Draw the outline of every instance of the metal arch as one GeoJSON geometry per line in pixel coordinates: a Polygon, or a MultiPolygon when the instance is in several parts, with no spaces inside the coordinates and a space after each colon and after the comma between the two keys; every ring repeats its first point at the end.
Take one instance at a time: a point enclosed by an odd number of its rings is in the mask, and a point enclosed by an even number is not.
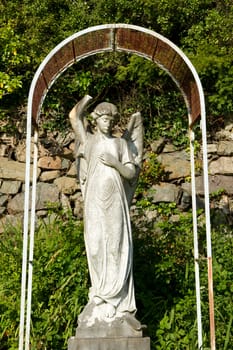
{"type": "Polygon", "coordinates": [[[169,74],[179,87],[184,97],[188,110],[190,110],[191,124],[193,124],[201,114],[201,102],[203,91],[197,73],[190,61],[178,47],[169,40],[161,35],[151,30],[133,25],[121,24],[108,24],[89,28],[74,34],[63,41],[50,52],[39,67],[35,75],[30,88],[28,104],[29,112],[36,124],[40,114],[40,109],[44,99],[49,89],[57,78],[70,66],[74,63],[88,56],[101,52],[120,51],[137,54],[154,62],[169,74]]]}
{"type": "Polygon", "coordinates": [[[195,68],[187,57],[176,45],[166,38],[151,30],[133,25],[123,24],[108,24],[91,27],[74,34],[63,41],[50,52],[41,64],[36,72],[31,85],[28,98],[27,123],[26,156],[25,186],[24,222],[23,257],[22,270],[19,350],[29,349],[31,306],[32,266],[35,219],[37,156],[38,152],[37,143],[38,131],[37,133],[38,122],[42,105],[48,91],[57,78],[70,66],[74,63],[91,55],[102,52],[118,51],[137,54],[152,61],[168,73],[178,86],[184,98],[188,112],[190,143],[191,175],[192,183],[193,225],[194,237],[194,251],[197,307],[198,333],[198,349],[203,349],[202,338],[201,309],[200,302],[199,262],[196,205],[195,172],[194,146],[193,142],[195,136],[192,127],[200,116],[201,121],[203,156],[203,167],[204,181],[206,226],[209,287],[210,317],[211,350],[215,350],[214,318],[213,307],[213,289],[210,221],[209,201],[208,167],[207,156],[206,125],[205,104],[204,95],[201,83],[195,68]],[[30,226],[29,223],[30,183],[30,163],[32,122],[35,127],[32,196],[31,194],[31,206],[30,226]],[[29,261],[27,254],[29,225],[30,227],[30,238],[29,261]],[[26,332],[24,335],[25,327],[25,317],[26,291],[27,290],[26,332]],[[26,281],[28,281],[28,287],[26,288],[26,281]],[[27,275],[27,263],[28,265],[28,278],[27,275]]]}

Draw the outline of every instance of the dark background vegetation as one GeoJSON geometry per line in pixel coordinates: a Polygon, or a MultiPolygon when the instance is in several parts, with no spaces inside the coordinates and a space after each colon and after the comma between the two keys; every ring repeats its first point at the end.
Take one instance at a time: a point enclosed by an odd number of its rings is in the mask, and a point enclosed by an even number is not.
{"type": "MultiPolygon", "coordinates": [[[[73,33],[94,25],[109,23],[130,23],[152,29],[170,39],[185,52],[196,68],[201,78],[206,96],[209,137],[218,129],[222,127],[226,119],[232,116],[233,108],[233,5],[231,0],[98,0],[62,0],[16,0],[8,1],[0,0],[0,133],[12,134],[19,139],[25,137],[25,115],[29,86],[37,67],[54,46],[73,33]]],[[[152,349],[197,349],[197,338],[194,283],[192,226],[191,212],[183,216],[174,205],[161,204],[155,208],[161,215],[160,223],[156,225],[139,220],[150,204],[141,200],[133,221],[136,293],[139,319],[148,326],[148,332],[152,340],[152,349]],[[177,224],[168,219],[174,214],[180,215],[177,224]]],[[[178,147],[186,146],[187,115],[183,100],[180,93],[169,77],[150,62],[134,55],[112,54],[101,54],[81,61],[67,70],[53,86],[45,102],[40,125],[44,132],[54,130],[66,131],[69,126],[67,115],[72,106],[85,94],[93,95],[95,101],[108,100],[116,103],[126,118],[136,110],[141,110],[145,116],[146,146],[161,135],[178,147]]],[[[74,335],[77,316],[86,302],[89,284],[82,230],[82,223],[58,210],[55,223],[39,225],[36,236],[33,293],[32,334],[32,349],[66,349],[69,336],[74,335]]],[[[22,241],[22,232],[17,228],[9,228],[0,238],[0,350],[17,349],[18,338],[22,241]]],[[[213,239],[216,328],[217,349],[232,349],[232,253],[233,249],[232,227],[226,226],[213,228],[213,239]]],[[[206,278],[205,241],[205,231],[200,218],[201,264],[203,323],[205,350],[209,348],[208,296],[206,278]]],[[[141,175],[140,192],[148,183],[148,172],[141,175]]],[[[153,177],[160,176],[159,169],[152,167],[153,177]]]]}

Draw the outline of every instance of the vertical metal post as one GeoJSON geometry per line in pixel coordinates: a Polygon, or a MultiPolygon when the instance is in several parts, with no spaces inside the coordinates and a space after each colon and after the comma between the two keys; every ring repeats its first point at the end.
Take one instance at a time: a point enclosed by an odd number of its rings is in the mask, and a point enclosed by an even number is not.
{"type": "Polygon", "coordinates": [[[26,143],[26,154],[25,177],[25,184],[24,207],[24,219],[23,242],[22,264],[21,287],[21,294],[20,315],[19,338],[19,350],[23,350],[24,342],[24,336],[25,316],[26,294],[27,267],[28,247],[28,241],[29,219],[29,208],[30,186],[30,166],[31,144],[31,117],[30,112],[27,116],[26,143]]]}
{"type": "Polygon", "coordinates": [[[206,229],[207,251],[208,275],[208,283],[209,303],[209,307],[210,329],[210,340],[211,350],[216,350],[215,339],[215,330],[214,309],[214,305],[213,282],[212,259],[211,236],[210,211],[209,202],[209,193],[208,170],[208,166],[207,147],[206,124],[205,115],[206,114],[202,113],[201,125],[202,133],[202,137],[203,159],[203,173],[204,183],[205,203],[205,207],[206,229]]]}
{"type": "Polygon", "coordinates": [[[190,154],[191,172],[191,176],[192,198],[192,208],[193,226],[194,248],[194,255],[195,277],[196,299],[197,316],[198,338],[198,349],[201,350],[203,349],[202,328],[201,302],[200,290],[200,286],[199,263],[199,254],[198,241],[197,218],[197,214],[196,195],[195,172],[195,160],[194,147],[195,135],[193,130],[189,130],[190,146],[190,154]]]}
{"type": "Polygon", "coordinates": [[[28,277],[27,300],[26,323],[25,344],[25,350],[29,350],[30,344],[30,333],[31,311],[32,289],[33,262],[34,248],[35,219],[36,197],[37,170],[38,148],[38,133],[37,129],[35,129],[34,136],[34,146],[33,169],[32,193],[31,198],[32,198],[31,205],[31,210],[30,233],[30,244],[29,248],[28,271],[28,277]]]}

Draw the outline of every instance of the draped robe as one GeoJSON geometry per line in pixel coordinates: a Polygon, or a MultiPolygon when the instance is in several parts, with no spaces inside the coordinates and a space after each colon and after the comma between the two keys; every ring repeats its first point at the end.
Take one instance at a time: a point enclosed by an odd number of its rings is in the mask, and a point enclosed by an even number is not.
{"type": "Polygon", "coordinates": [[[97,133],[94,135],[88,134],[86,142],[84,146],[84,156],[86,163],[86,176],[84,192],[84,234],[88,263],[91,282],[91,286],[89,295],[90,301],[96,297],[106,303],[112,304],[118,312],[136,312],[132,268],[133,259],[132,257],[133,251],[131,229],[128,205],[124,187],[124,180],[115,168],[105,165],[99,160],[99,155],[105,152],[109,153],[115,157],[123,164],[133,163],[133,159],[126,141],[121,138],[107,137],[104,135],[97,133]]]}

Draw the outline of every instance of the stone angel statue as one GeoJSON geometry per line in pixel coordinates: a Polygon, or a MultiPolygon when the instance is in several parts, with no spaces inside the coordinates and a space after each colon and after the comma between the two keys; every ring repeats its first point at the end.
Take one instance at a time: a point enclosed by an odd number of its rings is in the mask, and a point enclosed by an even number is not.
{"type": "Polygon", "coordinates": [[[96,131],[92,130],[85,117],[85,111],[93,98],[87,95],[74,106],[69,115],[70,120],[78,146],[76,152],[76,156],[78,160],[78,174],[84,201],[84,235],[91,285],[89,292],[89,300],[83,311],[78,318],[78,326],[76,335],[85,336],[86,330],[91,328],[99,336],[112,336],[113,324],[121,335],[127,329],[127,336],[140,334],[142,328],[140,323],[135,317],[136,309],[132,269],[133,259],[132,255],[133,251],[129,209],[136,187],[141,166],[143,149],[143,124],[140,112],[132,114],[126,130],[121,137],[113,137],[112,132],[113,126],[119,116],[117,108],[113,103],[103,102],[97,105],[91,115],[96,124],[96,131]]]}

